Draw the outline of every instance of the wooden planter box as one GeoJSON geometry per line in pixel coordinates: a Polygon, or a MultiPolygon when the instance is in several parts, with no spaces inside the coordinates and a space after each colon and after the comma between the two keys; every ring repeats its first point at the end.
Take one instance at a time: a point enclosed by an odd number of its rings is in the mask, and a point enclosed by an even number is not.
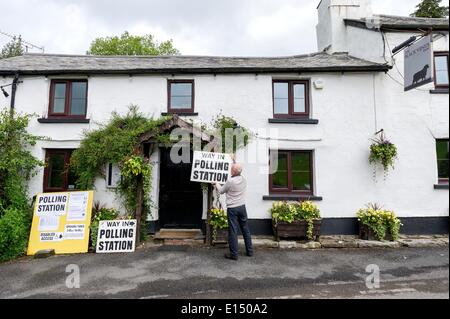
{"type": "MultiPolygon", "coordinates": [[[[361,223],[359,223],[359,238],[363,240],[378,241],[380,241],[379,240],[375,235],[374,231],[369,227],[368,226],[361,223]]],[[[388,232],[387,232],[384,240],[389,241],[393,241],[392,235],[388,232]]]]}
{"type": "MultiPolygon", "coordinates": [[[[290,238],[307,239],[307,227],[308,223],[303,220],[301,221],[295,221],[292,223],[282,222],[278,222],[276,225],[273,221],[273,229],[276,240],[280,242],[280,238],[290,238]]],[[[313,220],[313,240],[319,241],[321,224],[322,219],[313,220]]]]}
{"type": "MultiPolygon", "coordinates": [[[[215,244],[227,244],[228,242],[228,229],[219,229],[216,232],[216,234],[215,238],[213,237],[211,242],[212,242],[213,246],[215,244]]],[[[211,236],[213,236],[213,232],[211,232],[211,236]]]]}

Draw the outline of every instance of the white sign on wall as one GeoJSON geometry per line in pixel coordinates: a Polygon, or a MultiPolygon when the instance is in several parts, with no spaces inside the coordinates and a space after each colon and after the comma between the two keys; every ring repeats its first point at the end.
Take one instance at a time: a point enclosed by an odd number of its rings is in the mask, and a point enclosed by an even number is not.
{"type": "Polygon", "coordinates": [[[195,151],[194,153],[191,174],[191,181],[196,182],[213,183],[217,183],[224,184],[228,179],[231,175],[231,168],[233,161],[231,155],[227,154],[207,152],[195,151]]]}
{"type": "Polygon", "coordinates": [[[99,225],[97,237],[97,242],[96,253],[107,253],[130,252],[134,252],[135,248],[136,226],[136,220],[105,220],[99,222],[99,225]]]}
{"type": "Polygon", "coordinates": [[[433,81],[433,57],[432,40],[431,35],[423,38],[405,49],[404,74],[404,90],[408,91],[433,81]]]}

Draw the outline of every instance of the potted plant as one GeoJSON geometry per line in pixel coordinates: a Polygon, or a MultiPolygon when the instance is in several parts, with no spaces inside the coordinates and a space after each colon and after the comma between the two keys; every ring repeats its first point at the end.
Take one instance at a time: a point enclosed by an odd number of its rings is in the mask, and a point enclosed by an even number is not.
{"type": "Polygon", "coordinates": [[[228,222],[227,213],[223,209],[219,208],[212,208],[210,211],[210,221],[209,223],[211,227],[211,231],[212,241],[210,241],[214,244],[221,243],[228,243],[228,222]]]}
{"type": "Polygon", "coordinates": [[[372,143],[370,147],[370,153],[369,160],[370,164],[381,164],[384,170],[385,177],[390,167],[394,168],[394,163],[397,158],[398,153],[397,148],[392,142],[385,138],[384,132],[382,129],[380,132],[380,136],[374,139],[372,139],[372,143]]]}
{"type": "Polygon", "coordinates": [[[402,225],[400,219],[396,217],[395,213],[391,211],[382,209],[382,207],[377,204],[369,204],[366,209],[361,209],[357,212],[357,216],[359,223],[359,238],[365,240],[385,240],[394,241],[398,239],[399,232],[402,225]]]}
{"type": "Polygon", "coordinates": [[[319,240],[321,223],[320,212],[319,208],[313,203],[309,201],[302,202],[294,202],[290,203],[284,202],[275,202],[271,209],[273,228],[276,240],[278,241],[282,238],[305,238],[309,240],[319,240]]]}

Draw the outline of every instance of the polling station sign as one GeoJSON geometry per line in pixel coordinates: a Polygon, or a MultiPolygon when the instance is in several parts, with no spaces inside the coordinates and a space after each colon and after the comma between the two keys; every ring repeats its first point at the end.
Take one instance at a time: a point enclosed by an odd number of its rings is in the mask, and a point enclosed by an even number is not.
{"type": "Polygon", "coordinates": [[[98,230],[96,252],[99,253],[111,253],[130,252],[134,252],[135,248],[136,226],[137,220],[103,220],[105,221],[100,221],[98,230]]]}
{"type": "Polygon", "coordinates": [[[431,34],[421,39],[404,50],[404,90],[408,91],[433,81],[432,71],[433,65],[432,61],[433,57],[432,41],[431,34]]]}
{"type": "Polygon", "coordinates": [[[36,196],[34,211],[27,253],[29,255],[34,255],[37,251],[47,249],[54,249],[56,254],[73,253],[82,253],[88,251],[89,235],[89,228],[90,224],[93,199],[93,191],[85,191],[83,192],[43,193],[36,196]]]}
{"type": "Polygon", "coordinates": [[[225,183],[231,175],[231,168],[233,161],[230,154],[195,151],[194,153],[191,174],[191,181],[195,182],[212,183],[225,183]]]}

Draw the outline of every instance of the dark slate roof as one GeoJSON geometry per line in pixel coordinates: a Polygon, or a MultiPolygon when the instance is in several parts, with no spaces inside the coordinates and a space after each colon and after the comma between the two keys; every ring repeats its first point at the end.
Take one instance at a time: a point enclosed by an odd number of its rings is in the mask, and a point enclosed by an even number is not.
{"type": "Polygon", "coordinates": [[[429,18],[407,17],[402,16],[380,15],[375,15],[371,18],[353,19],[345,19],[346,24],[370,29],[375,27],[375,29],[410,30],[417,29],[431,29],[442,31],[449,30],[449,19],[441,18],[429,18]]]}
{"type": "Polygon", "coordinates": [[[390,66],[367,61],[350,56],[346,53],[329,54],[322,52],[313,54],[284,57],[223,57],[201,56],[105,56],[79,55],[24,54],[26,55],[4,59],[0,59],[0,74],[12,74],[18,71],[22,74],[110,74],[119,73],[128,74],[163,73],[167,74],[174,73],[249,73],[290,72],[369,71],[387,71],[390,66]]]}

